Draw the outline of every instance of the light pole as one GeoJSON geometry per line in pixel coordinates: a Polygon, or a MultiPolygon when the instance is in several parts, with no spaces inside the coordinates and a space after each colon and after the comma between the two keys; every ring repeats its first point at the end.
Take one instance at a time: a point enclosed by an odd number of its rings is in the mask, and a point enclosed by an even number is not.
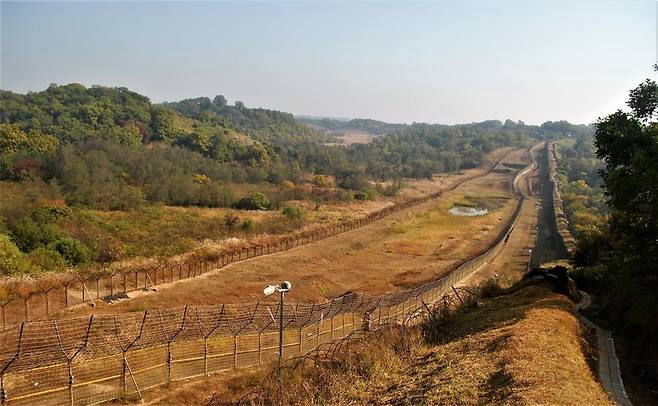
{"type": "Polygon", "coordinates": [[[527,273],[531,272],[530,271],[531,262],[532,254],[532,249],[529,249],[529,255],[528,262],[527,273]]]}
{"type": "Polygon", "coordinates": [[[282,366],[283,344],[284,316],[284,305],[285,293],[291,289],[291,284],[289,281],[285,281],[278,285],[269,285],[262,291],[266,297],[271,295],[276,292],[280,292],[279,319],[279,343],[278,366],[278,376],[279,386],[278,403],[282,406],[283,386],[282,366]]]}

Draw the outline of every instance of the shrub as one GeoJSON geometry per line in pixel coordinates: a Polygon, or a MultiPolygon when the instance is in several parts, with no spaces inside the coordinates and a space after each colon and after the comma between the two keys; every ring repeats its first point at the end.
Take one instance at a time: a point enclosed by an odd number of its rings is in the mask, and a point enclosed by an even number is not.
{"type": "Polygon", "coordinates": [[[239,222],[239,217],[235,215],[232,213],[227,213],[224,217],[224,223],[231,231],[235,225],[239,222]]]}
{"type": "Polygon", "coordinates": [[[319,187],[328,188],[333,187],[334,185],[330,177],[325,175],[317,175],[313,176],[313,184],[314,184],[319,187]]]}
{"type": "Polygon", "coordinates": [[[30,262],[35,268],[45,272],[54,272],[61,271],[67,266],[67,262],[59,252],[49,247],[42,246],[29,253],[28,257],[30,262]]]}
{"type": "Polygon", "coordinates": [[[61,220],[68,219],[72,219],[73,212],[70,207],[56,206],[43,206],[34,211],[32,215],[32,218],[41,223],[55,222],[61,220]]]}
{"type": "Polygon", "coordinates": [[[364,188],[368,185],[368,181],[363,171],[353,169],[349,169],[344,171],[337,176],[337,184],[341,187],[347,189],[356,190],[364,188]]]}
{"type": "Polygon", "coordinates": [[[268,210],[270,206],[270,202],[264,194],[260,192],[252,192],[240,199],[236,205],[236,208],[250,210],[268,210]]]}
{"type": "Polygon", "coordinates": [[[485,283],[480,286],[480,296],[484,298],[492,298],[498,296],[503,290],[497,278],[489,278],[485,283]]]}
{"type": "Polygon", "coordinates": [[[16,274],[27,273],[29,270],[29,264],[25,256],[14,243],[10,240],[9,236],[0,233],[0,275],[6,276],[16,274]]]}
{"type": "Polygon", "coordinates": [[[62,234],[55,225],[46,223],[38,223],[29,217],[25,217],[18,222],[12,229],[13,240],[20,249],[25,252],[29,252],[37,248],[48,244],[62,237],[62,234]]]}
{"type": "Polygon", "coordinates": [[[354,193],[354,199],[361,201],[363,201],[368,200],[368,196],[369,197],[367,193],[363,191],[359,191],[359,192],[354,193]]]}
{"type": "Polygon", "coordinates": [[[59,253],[69,265],[75,265],[85,263],[90,260],[90,251],[86,246],[79,241],[69,237],[61,238],[50,244],[48,248],[49,248],[59,253]]]}
{"type": "Polygon", "coordinates": [[[363,192],[368,196],[367,199],[370,200],[374,199],[378,194],[377,190],[375,188],[368,186],[360,190],[363,192]]]}
{"type": "Polygon", "coordinates": [[[303,207],[299,206],[291,205],[286,205],[282,210],[283,215],[290,220],[297,221],[303,220],[306,216],[306,211],[303,207]]]}
{"type": "Polygon", "coordinates": [[[338,201],[347,202],[351,201],[353,198],[353,194],[350,192],[346,190],[342,189],[338,189],[336,194],[336,198],[338,201]]]}
{"type": "Polygon", "coordinates": [[[252,231],[255,227],[255,223],[250,219],[245,219],[241,225],[241,229],[244,231],[252,231]]]}
{"type": "Polygon", "coordinates": [[[381,184],[377,184],[376,187],[376,191],[381,194],[385,196],[391,197],[396,196],[398,195],[403,186],[402,182],[400,181],[396,181],[391,184],[385,186],[381,184]]]}

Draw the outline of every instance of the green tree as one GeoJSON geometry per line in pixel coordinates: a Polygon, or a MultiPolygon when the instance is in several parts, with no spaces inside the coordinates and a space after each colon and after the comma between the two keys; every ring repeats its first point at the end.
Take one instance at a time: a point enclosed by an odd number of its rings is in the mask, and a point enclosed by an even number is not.
{"type": "Polygon", "coordinates": [[[91,257],[91,252],[86,246],[79,241],[69,237],[67,237],[56,240],[47,247],[60,254],[67,264],[72,265],[76,265],[85,263],[89,261],[91,257]]]}
{"type": "Polygon", "coordinates": [[[28,258],[30,262],[34,267],[34,269],[38,269],[44,272],[58,272],[63,270],[68,266],[67,262],[59,252],[51,248],[42,246],[29,253],[28,258]]]}
{"type": "Polygon", "coordinates": [[[215,106],[219,108],[225,107],[227,105],[227,101],[225,97],[222,95],[217,95],[213,100],[214,107],[215,106]]]}
{"type": "Polygon", "coordinates": [[[29,264],[25,256],[6,234],[0,234],[0,275],[7,276],[11,275],[28,273],[30,269],[29,264]]]}
{"type": "Polygon", "coordinates": [[[605,163],[601,172],[610,210],[608,225],[601,230],[589,230],[580,237],[575,257],[576,264],[580,266],[576,274],[577,279],[586,281],[594,288],[605,311],[600,313],[624,340],[630,369],[644,372],[636,376],[649,388],[658,385],[658,352],[654,343],[658,341],[658,307],[654,306],[658,299],[658,123],[655,119],[658,100],[655,82],[648,80],[630,92],[629,104],[631,112],[618,111],[598,121],[595,138],[596,154],[605,163]]]}
{"type": "Polygon", "coordinates": [[[152,139],[157,140],[164,140],[172,138],[174,134],[174,117],[172,111],[162,108],[154,108],[151,117],[151,122],[150,124],[153,135],[152,139]]]}
{"type": "Polygon", "coordinates": [[[236,208],[248,210],[268,210],[270,207],[270,202],[264,194],[260,192],[252,192],[247,195],[241,198],[236,204],[236,208]]]}
{"type": "Polygon", "coordinates": [[[658,94],[647,89],[656,89],[656,82],[647,81],[631,92],[630,104],[633,113],[618,111],[598,121],[595,142],[598,157],[606,163],[601,173],[611,209],[610,230],[615,240],[611,254],[616,267],[633,274],[658,275],[658,122],[650,121],[656,109],[658,94]]]}
{"type": "Polygon", "coordinates": [[[14,226],[11,231],[13,238],[13,240],[20,249],[24,252],[29,252],[41,246],[47,245],[61,237],[63,234],[55,225],[46,223],[38,223],[29,217],[25,217],[14,226]]]}

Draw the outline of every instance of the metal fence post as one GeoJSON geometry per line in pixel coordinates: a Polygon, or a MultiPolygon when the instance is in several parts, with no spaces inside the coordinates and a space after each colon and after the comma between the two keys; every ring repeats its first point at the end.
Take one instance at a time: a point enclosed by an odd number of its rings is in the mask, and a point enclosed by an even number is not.
{"type": "Polygon", "coordinates": [[[332,343],[334,340],[334,319],[333,315],[330,319],[330,330],[331,328],[330,336],[332,343]]]}
{"type": "Polygon", "coordinates": [[[258,355],[259,365],[263,364],[262,363],[262,344],[261,331],[259,331],[258,334],[258,355]]]}
{"type": "Polygon", "coordinates": [[[24,328],[24,323],[20,323],[16,352],[11,359],[7,361],[0,371],[0,405],[6,405],[7,395],[6,390],[4,386],[4,376],[5,372],[14,361],[19,358],[20,354],[24,328]]]}
{"type": "Polygon", "coordinates": [[[303,343],[302,339],[303,331],[303,327],[300,326],[299,329],[299,356],[302,356],[303,354],[303,343]]]}
{"type": "Polygon", "coordinates": [[[0,375],[0,405],[5,405],[5,401],[6,397],[4,385],[4,374],[0,375]]]}
{"type": "Polygon", "coordinates": [[[68,386],[69,394],[70,406],[74,406],[74,396],[73,387],[74,379],[72,369],[72,365],[71,360],[68,360],[68,386]]]}
{"type": "Polygon", "coordinates": [[[6,302],[1,305],[1,312],[3,328],[6,328],[6,312],[5,308],[10,302],[11,304],[11,300],[6,302]]]}
{"type": "Polygon", "coordinates": [[[234,334],[233,337],[233,364],[234,368],[232,369],[237,369],[237,346],[238,348],[237,341],[237,334],[234,334]]]}
{"type": "Polygon", "coordinates": [[[320,319],[318,323],[317,331],[317,335],[316,340],[317,341],[316,345],[316,349],[319,348],[320,344],[320,340],[322,324],[323,320],[324,312],[321,312],[320,319]]]}

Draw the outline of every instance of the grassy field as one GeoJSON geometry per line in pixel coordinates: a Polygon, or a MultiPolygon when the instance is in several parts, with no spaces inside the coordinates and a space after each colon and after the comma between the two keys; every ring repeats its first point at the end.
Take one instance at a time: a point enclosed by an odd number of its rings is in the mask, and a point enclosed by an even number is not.
{"type": "MultiPolygon", "coordinates": [[[[286,375],[287,386],[297,390],[287,392],[286,404],[312,405],[317,404],[347,405],[352,404],[401,405],[613,405],[594,377],[589,333],[580,326],[572,301],[539,285],[519,285],[491,299],[481,300],[458,313],[445,328],[446,334],[436,342],[429,342],[417,328],[408,329],[403,339],[397,330],[376,334],[353,345],[350,350],[320,363],[314,368],[298,369],[286,375]]],[[[238,374],[228,374],[147,394],[147,403],[161,405],[178,403],[205,404],[215,392],[227,405],[254,391],[275,391],[269,369],[238,374]]]]}
{"type": "MultiPolygon", "coordinates": [[[[287,233],[312,224],[340,223],[358,217],[362,217],[387,205],[415,196],[420,196],[433,192],[458,179],[465,174],[441,175],[419,187],[414,181],[410,181],[400,195],[392,197],[378,196],[366,201],[353,200],[345,202],[334,200],[320,203],[319,207],[311,199],[295,200],[293,192],[285,203],[305,208],[304,218],[289,219],[279,210],[260,211],[225,208],[212,208],[173,206],[158,204],[144,204],[137,208],[123,211],[107,211],[90,209],[82,207],[68,207],[59,197],[49,198],[51,186],[0,181],[0,212],[10,220],[22,218],[39,209],[54,207],[66,210],[66,215],[51,221],[61,232],[80,241],[92,251],[92,261],[101,262],[123,260],[136,257],[166,257],[178,255],[191,251],[204,240],[220,240],[228,238],[248,238],[264,234],[273,235],[287,233]],[[238,216],[239,222],[232,227],[226,226],[224,218],[227,214],[238,216]]],[[[242,196],[257,190],[271,197],[281,192],[281,187],[268,184],[260,185],[243,183],[228,185],[236,196],[242,196]]],[[[0,233],[5,228],[0,221],[0,233]]],[[[301,189],[310,185],[298,185],[301,189]]]]}
{"type": "Polygon", "coordinates": [[[357,143],[360,144],[366,144],[371,142],[375,135],[366,132],[355,130],[348,130],[341,135],[337,137],[343,143],[346,145],[349,145],[357,143]]]}

